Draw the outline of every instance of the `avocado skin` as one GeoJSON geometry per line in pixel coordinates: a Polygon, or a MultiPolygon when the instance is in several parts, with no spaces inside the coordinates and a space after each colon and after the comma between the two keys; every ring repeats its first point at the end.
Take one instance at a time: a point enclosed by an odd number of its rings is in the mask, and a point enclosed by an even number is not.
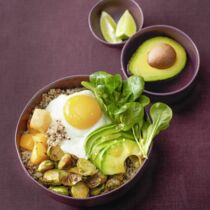
{"type": "Polygon", "coordinates": [[[165,80],[172,78],[178,75],[184,68],[187,62],[187,55],[185,49],[179,43],[172,39],[167,37],[162,36],[158,36],[147,40],[141,44],[131,58],[128,64],[128,70],[131,74],[135,75],[142,76],[146,82],[151,82],[165,80]],[[158,69],[153,67],[148,64],[147,59],[148,54],[152,49],[154,47],[158,44],[161,44],[159,43],[164,43],[170,45],[175,50],[176,54],[176,61],[172,67],[165,69],[158,69]]]}

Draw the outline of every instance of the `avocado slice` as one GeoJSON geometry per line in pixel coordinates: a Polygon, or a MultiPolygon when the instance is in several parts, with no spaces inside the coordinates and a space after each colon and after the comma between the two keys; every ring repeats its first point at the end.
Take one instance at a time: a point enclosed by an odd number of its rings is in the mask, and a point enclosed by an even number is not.
{"type": "Polygon", "coordinates": [[[103,159],[103,155],[106,151],[106,150],[112,146],[113,145],[117,143],[119,141],[115,140],[117,141],[111,141],[102,143],[101,148],[102,146],[102,148],[98,154],[96,156],[94,160],[95,161],[93,161],[97,168],[101,169],[101,164],[103,159]]]}
{"type": "Polygon", "coordinates": [[[101,137],[110,133],[112,133],[109,131],[117,130],[114,132],[118,132],[118,130],[114,124],[108,124],[110,125],[106,125],[101,127],[90,133],[87,137],[85,141],[85,150],[87,155],[89,154],[92,147],[96,139],[101,138],[101,137]]]}
{"type": "Polygon", "coordinates": [[[186,64],[187,60],[187,57],[185,49],[179,43],[172,39],[167,37],[162,36],[158,36],[147,40],[141,44],[131,58],[128,65],[128,70],[131,74],[141,76],[143,77],[145,81],[150,82],[154,81],[165,80],[173,77],[180,73],[184,68],[186,64]],[[168,45],[172,47],[176,54],[176,59],[172,66],[169,67],[164,69],[156,68],[148,63],[148,55],[154,47],[155,47],[160,44],[164,44],[168,45]]]}
{"type": "Polygon", "coordinates": [[[129,156],[133,155],[138,156],[140,155],[140,151],[138,146],[136,142],[131,140],[126,139],[122,139],[118,141],[117,141],[111,145],[105,148],[100,154],[100,158],[98,159],[99,163],[99,166],[102,172],[106,175],[112,175],[120,173],[125,173],[125,161],[129,156]]]}
{"type": "Polygon", "coordinates": [[[105,136],[103,136],[95,141],[93,146],[91,150],[90,151],[89,156],[92,161],[94,161],[96,157],[105,146],[109,145],[110,142],[115,142],[124,138],[125,138],[129,139],[134,140],[134,137],[130,134],[126,132],[119,132],[117,133],[112,134],[105,136]]]}
{"type": "Polygon", "coordinates": [[[108,136],[102,137],[96,141],[95,142],[91,150],[90,151],[89,156],[92,161],[94,161],[94,160],[98,154],[107,144],[116,140],[120,138],[121,138],[121,134],[119,133],[115,133],[117,134],[113,134],[108,136]]]}
{"type": "Polygon", "coordinates": [[[95,151],[95,147],[100,143],[112,140],[112,141],[117,139],[119,138],[123,138],[134,139],[133,135],[132,134],[128,132],[124,132],[119,130],[118,126],[111,124],[109,125],[108,125],[101,127],[93,132],[87,137],[85,145],[85,148],[87,156],[88,156],[92,161],[98,152],[97,148],[95,151]]]}

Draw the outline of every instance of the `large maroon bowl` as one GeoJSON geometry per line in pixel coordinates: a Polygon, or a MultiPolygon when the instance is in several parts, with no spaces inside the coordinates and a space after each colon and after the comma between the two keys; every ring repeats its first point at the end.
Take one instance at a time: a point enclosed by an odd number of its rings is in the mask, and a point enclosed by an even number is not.
{"type": "MultiPolygon", "coordinates": [[[[46,194],[61,202],[71,205],[76,206],[87,207],[91,206],[100,205],[111,201],[119,197],[123,194],[127,192],[141,176],[146,166],[149,163],[151,151],[149,153],[149,158],[143,162],[142,166],[139,169],[136,175],[126,183],[120,187],[112,191],[98,196],[92,197],[85,199],[78,199],[63,195],[57,194],[49,190],[34,179],[32,178],[21,161],[19,145],[20,138],[23,133],[27,128],[27,123],[30,114],[34,108],[41,100],[42,94],[48,92],[51,88],[70,89],[81,87],[81,81],[87,81],[89,77],[85,75],[74,75],[76,76],[71,76],[63,78],[49,84],[43,88],[38,91],[30,100],[25,107],[21,115],[17,124],[15,136],[15,143],[16,149],[21,166],[26,176],[25,177],[31,180],[31,184],[38,186],[41,191],[46,194]]],[[[150,151],[152,149],[151,146],[150,151]]]]}
{"type": "Polygon", "coordinates": [[[127,68],[130,60],[132,56],[140,45],[146,40],[153,37],[160,36],[165,36],[174,39],[184,47],[187,53],[187,63],[184,69],[180,74],[173,78],[166,80],[154,82],[145,82],[145,94],[149,95],[153,101],[163,101],[169,103],[174,103],[178,101],[187,95],[192,88],[200,67],[200,58],[198,50],[196,46],[192,40],[187,34],[180,30],[172,26],[164,25],[155,25],[144,28],[140,31],[136,33],[133,37],[131,37],[125,45],[122,50],[121,57],[121,68],[123,73],[126,78],[130,76],[127,68]]]}

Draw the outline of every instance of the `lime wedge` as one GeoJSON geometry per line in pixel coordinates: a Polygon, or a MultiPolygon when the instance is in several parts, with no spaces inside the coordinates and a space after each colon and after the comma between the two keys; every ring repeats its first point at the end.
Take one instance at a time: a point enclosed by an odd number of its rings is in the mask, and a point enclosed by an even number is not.
{"type": "Polygon", "coordinates": [[[116,37],[120,38],[121,39],[126,39],[130,37],[135,33],[136,33],[137,28],[136,25],[135,21],[133,17],[128,10],[126,10],[121,17],[117,25],[116,32],[116,37]]]}
{"type": "Polygon", "coordinates": [[[107,12],[103,11],[101,15],[100,22],[100,26],[102,34],[105,40],[110,43],[118,43],[122,41],[121,39],[116,37],[115,32],[116,34],[116,22],[114,20],[107,12]]]}

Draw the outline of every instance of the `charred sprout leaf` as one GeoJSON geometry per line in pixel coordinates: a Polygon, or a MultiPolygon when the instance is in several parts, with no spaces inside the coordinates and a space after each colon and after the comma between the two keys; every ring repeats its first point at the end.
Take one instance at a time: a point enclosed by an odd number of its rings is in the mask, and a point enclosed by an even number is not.
{"type": "Polygon", "coordinates": [[[80,174],[80,171],[78,167],[73,167],[67,170],[69,173],[80,174]]]}
{"type": "Polygon", "coordinates": [[[142,160],[141,162],[141,158],[133,155],[128,158],[129,159],[128,163],[129,161],[131,163],[133,167],[138,168],[140,167],[142,160]]]}
{"type": "Polygon", "coordinates": [[[48,189],[59,194],[65,195],[69,195],[69,192],[68,187],[60,186],[50,186],[48,189]]]}
{"type": "Polygon", "coordinates": [[[108,190],[109,191],[114,189],[118,187],[122,184],[122,181],[120,179],[113,177],[111,178],[109,178],[105,185],[106,190],[108,190]]]}
{"type": "Polygon", "coordinates": [[[87,178],[86,181],[87,186],[91,189],[95,188],[102,184],[106,182],[107,178],[108,177],[104,175],[100,172],[99,172],[94,175],[87,178]]]}
{"type": "Polygon", "coordinates": [[[61,185],[62,183],[62,179],[67,176],[68,176],[68,173],[66,171],[57,169],[52,169],[50,170],[45,172],[43,176],[43,179],[42,179],[44,183],[52,185],[61,185]]]}
{"type": "Polygon", "coordinates": [[[62,184],[65,186],[72,186],[76,184],[82,180],[82,176],[78,174],[70,173],[68,175],[63,177],[62,180],[62,184]]]}
{"type": "Polygon", "coordinates": [[[58,169],[67,169],[76,165],[77,159],[77,157],[73,155],[69,154],[64,154],[61,158],[58,164],[58,169]]]}
{"type": "Polygon", "coordinates": [[[50,146],[47,151],[47,154],[50,159],[54,161],[59,161],[64,154],[64,153],[60,147],[61,146],[56,145],[58,146],[50,146]]]}
{"type": "Polygon", "coordinates": [[[90,194],[91,196],[95,196],[101,194],[105,189],[105,185],[103,184],[95,188],[90,190],[90,194]]]}
{"type": "Polygon", "coordinates": [[[80,182],[75,185],[71,187],[71,193],[72,197],[77,198],[87,198],[89,194],[89,188],[87,186],[84,182],[80,182]]]}
{"type": "Polygon", "coordinates": [[[89,161],[85,159],[81,158],[77,161],[77,166],[81,175],[86,176],[91,176],[97,173],[97,170],[94,164],[93,164],[89,161]]]}
{"type": "Polygon", "coordinates": [[[122,173],[120,174],[116,174],[111,176],[111,179],[116,179],[120,181],[121,183],[124,179],[124,174],[122,173]]]}
{"type": "Polygon", "coordinates": [[[54,162],[50,160],[46,160],[42,162],[41,162],[38,167],[37,171],[41,172],[45,172],[46,171],[54,168],[55,166],[54,162]]]}
{"type": "Polygon", "coordinates": [[[150,110],[151,123],[148,122],[148,120],[146,124],[143,128],[142,133],[143,137],[141,138],[139,144],[140,142],[141,147],[143,150],[143,155],[146,159],[147,157],[148,151],[152,141],[156,135],[157,135],[162,131],[168,128],[173,115],[172,111],[170,107],[163,103],[159,103],[159,102],[153,105],[150,110]]]}

